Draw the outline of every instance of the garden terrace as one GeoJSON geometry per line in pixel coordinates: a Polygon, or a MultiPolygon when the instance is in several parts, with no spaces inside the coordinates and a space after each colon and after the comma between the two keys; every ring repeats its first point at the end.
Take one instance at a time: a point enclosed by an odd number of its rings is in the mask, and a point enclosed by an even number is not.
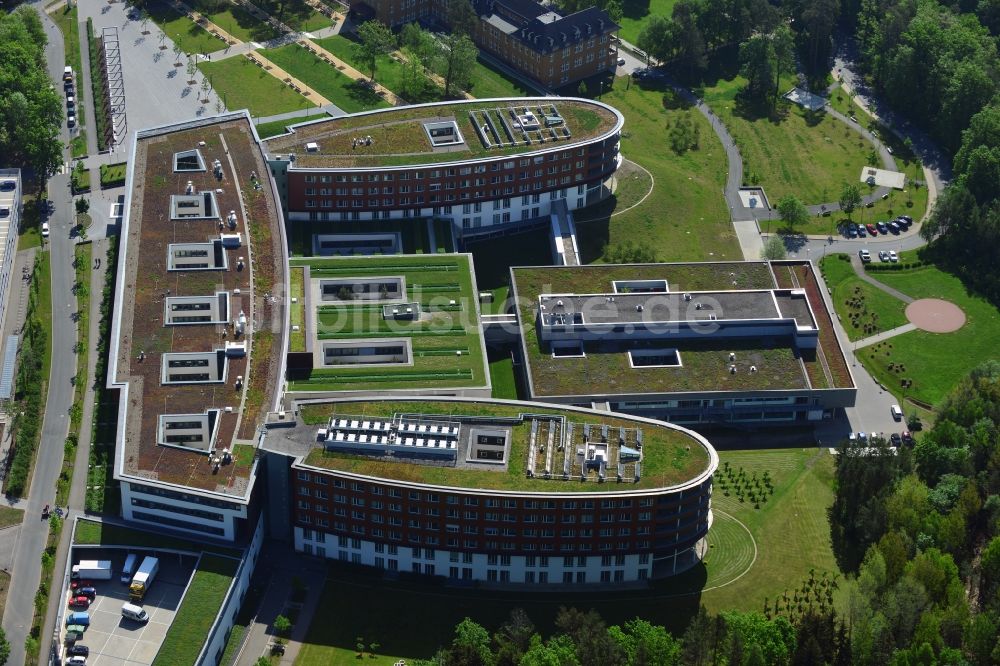
{"type": "Polygon", "coordinates": [[[305,343],[313,358],[310,375],[289,380],[289,391],[326,393],[331,392],[461,388],[489,390],[488,372],[470,257],[461,253],[407,256],[393,255],[291,259],[291,269],[304,268],[303,287],[306,303],[305,343]]]}
{"type": "Polygon", "coordinates": [[[716,455],[703,439],[686,430],[658,421],[642,420],[584,410],[562,409],[531,403],[461,400],[400,401],[399,400],[335,401],[300,405],[299,423],[293,428],[272,428],[265,439],[264,448],[298,457],[297,464],[404,482],[487,490],[549,493],[612,492],[665,488],[688,482],[708,470],[716,455]],[[509,449],[505,466],[423,464],[404,458],[376,458],[327,450],[317,439],[317,427],[323,427],[340,417],[390,420],[401,415],[446,420],[460,425],[461,430],[472,428],[509,428],[509,449]],[[608,464],[608,480],[598,484],[596,473],[591,471],[586,482],[580,482],[579,473],[563,481],[563,449],[556,451],[557,442],[565,435],[573,444],[562,448],[575,455],[577,445],[582,446],[584,429],[588,425],[591,443],[601,441],[601,429],[607,425],[609,442],[617,443],[621,427],[625,429],[627,445],[632,446],[637,436],[641,439],[641,475],[637,481],[615,482],[614,465],[608,464]],[[542,473],[546,453],[538,453],[539,442],[547,441],[547,429],[556,423],[556,431],[552,447],[558,473],[547,479],[542,473]],[[535,457],[535,475],[529,476],[529,449],[535,457]],[[538,424],[535,431],[536,446],[531,448],[533,421],[538,424]]]}
{"type": "Polygon", "coordinates": [[[603,103],[579,99],[541,98],[514,98],[497,100],[434,103],[373,111],[344,117],[304,123],[290,128],[290,133],[267,140],[266,149],[271,156],[294,152],[298,168],[341,168],[444,163],[528,153],[553,148],[573,147],[613,133],[621,127],[623,121],[620,114],[603,103]],[[447,145],[433,146],[424,123],[448,123],[455,121],[463,141],[447,145]],[[518,130],[513,113],[523,116],[529,110],[540,125],[538,129],[525,129],[533,125],[523,123],[518,130]],[[546,128],[546,116],[559,117],[558,123],[546,128]],[[360,138],[365,139],[362,146],[354,141],[360,138]]]}
{"type": "MultiPolygon", "coordinates": [[[[719,262],[707,263],[511,268],[511,278],[522,335],[523,350],[534,396],[614,395],[648,393],[793,391],[827,387],[811,382],[806,362],[816,355],[805,340],[816,340],[815,324],[799,291],[794,308],[788,293],[777,294],[781,317],[796,319],[797,328],[785,326],[782,333],[766,320],[775,301],[760,299],[769,308],[755,308],[751,302],[736,310],[739,319],[754,319],[761,332],[757,335],[745,324],[740,324],[748,333],[730,337],[711,334],[696,335],[682,327],[657,336],[645,335],[645,326],[636,324],[636,335],[624,336],[610,330],[603,335],[589,335],[586,324],[561,327],[543,341],[538,335],[539,295],[551,293],[548,303],[562,294],[620,294],[611,307],[649,296],[641,293],[623,294],[657,284],[680,302],[688,292],[729,292],[741,301],[752,295],[794,285],[778,284],[767,262],[719,262]]],[[[817,312],[821,330],[830,320],[817,312]]],[[[715,324],[725,331],[723,311],[715,324]]],[[[812,311],[824,306],[809,299],[812,311]]],[[[699,315],[686,314],[688,322],[699,315]]],[[[692,303],[702,295],[693,294],[692,303]]],[[[574,297],[565,297],[571,306],[574,297]]]]}
{"type": "Polygon", "coordinates": [[[275,403],[286,324],[284,301],[273,297],[287,280],[281,215],[268,181],[259,181],[255,175],[268,173],[246,112],[204,121],[196,121],[138,133],[129,162],[128,189],[113,331],[111,386],[122,389],[119,422],[118,476],[152,480],[240,497],[249,491],[257,432],[264,412],[275,403]],[[224,255],[226,268],[215,270],[170,270],[167,261],[171,244],[212,244],[223,233],[229,235],[208,252],[224,255]],[[189,182],[193,192],[214,191],[219,216],[214,219],[170,219],[170,196],[184,194],[189,182]],[[166,308],[185,301],[176,297],[217,296],[218,292],[228,292],[228,322],[198,322],[196,306],[182,305],[191,312],[170,312],[171,325],[166,325],[166,308]],[[173,355],[220,351],[225,359],[218,384],[191,375],[199,361],[173,355]],[[198,148],[208,168],[204,171],[174,172],[174,154],[198,148]],[[212,460],[227,448],[231,454],[218,465],[212,460]],[[164,384],[164,379],[181,375],[186,383],[164,384]],[[178,321],[191,314],[189,322],[178,321]]]}

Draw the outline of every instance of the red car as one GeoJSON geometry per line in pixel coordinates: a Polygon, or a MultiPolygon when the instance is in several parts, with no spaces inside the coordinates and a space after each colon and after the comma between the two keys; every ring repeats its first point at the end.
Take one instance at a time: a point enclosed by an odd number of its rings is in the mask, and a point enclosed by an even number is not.
{"type": "Polygon", "coordinates": [[[878,234],[878,230],[874,224],[873,223],[869,223],[865,225],[865,226],[871,236],[877,236],[878,234]]]}
{"type": "Polygon", "coordinates": [[[87,587],[93,587],[93,583],[88,580],[72,580],[71,583],[71,589],[76,590],[80,588],[87,587]]]}
{"type": "Polygon", "coordinates": [[[85,609],[89,607],[91,600],[88,596],[78,595],[72,597],[69,602],[69,606],[72,607],[84,608],[85,609]]]}

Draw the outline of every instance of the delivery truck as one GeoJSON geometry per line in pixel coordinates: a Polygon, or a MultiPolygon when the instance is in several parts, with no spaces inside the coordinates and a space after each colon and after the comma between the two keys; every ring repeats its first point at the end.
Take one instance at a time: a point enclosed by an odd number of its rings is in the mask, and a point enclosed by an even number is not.
{"type": "Polygon", "coordinates": [[[143,599],[146,593],[154,581],[158,570],[158,559],[155,557],[147,556],[143,560],[132,579],[130,587],[130,596],[133,601],[139,601],[143,599]]]}
{"type": "Polygon", "coordinates": [[[77,579],[102,580],[110,580],[112,576],[112,570],[111,561],[99,560],[82,560],[72,567],[72,578],[77,579]]]}

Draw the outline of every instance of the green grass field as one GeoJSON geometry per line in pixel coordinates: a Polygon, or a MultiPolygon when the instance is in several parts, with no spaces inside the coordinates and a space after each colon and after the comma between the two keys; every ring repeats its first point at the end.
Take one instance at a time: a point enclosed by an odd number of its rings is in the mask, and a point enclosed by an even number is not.
{"type": "Polygon", "coordinates": [[[351,113],[389,106],[384,100],[368,88],[361,85],[336,69],[332,64],[323,61],[297,44],[292,43],[275,49],[262,50],[261,54],[289,73],[314,89],[346,112],[351,113]]]}
{"type": "Polygon", "coordinates": [[[626,41],[635,44],[647,17],[651,15],[659,15],[670,17],[677,0],[623,0],[623,18],[620,22],[621,28],[619,32],[620,37],[626,41]]]}
{"type": "Polygon", "coordinates": [[[153,532],[103,523],[90,520],[80,520],[74,534],[74,543],[88,545],[127,546],[153,548],[167,548],[197,553],[202,551],[235,557],[240,556],[240,550],[201,544],[176,537],[166,536],[153,532]]]}
{"type": "Polygon", "coordinates": [[[24,514],[23,510],[17,508],[11,507],[0,506],[0,528],[10,527],[9,526],[21,524],[24,518],[24,514]]]}
{"type": "Polygon", "coordinates": [[[380,642],[379,659],[364,659],[365,663],[390,665],[397,659],[429,658],[437,647],[451,641],[453,626],[467,615],[494,631],[514,607],[524,608],[542,633],[552,633],[554,617],[560,605],[597,609],[610,625],[638,616],[680,633],[700,603],[713,612],[729,609],[760,610],[764,601],[802,584],[811,571],[836,573],[825,509],[832,501],[832,457],[822,448],[719,452],[721,460],[735,468],[743,467],[747,474],[769,472],[776,491],[758,510],[720,492],[714,493],[715,521],[709,536],[710,550],[703,565],[677,577],[655,582],[649,590],[547,593],[501,592],[445,588],[435,582],[396,581],[389,583],[373,571],[332,563],[326,585],[296,666],[356,664],[355,637],[380,642]],[[400,624],[398,617],[418,618],[400,624]]]}
{"type": "Polygon", "coordinates": [[[234,57],[221,61],[199,63],[198,67],[210,80],[212,87],[230,109],[248,108],[252,116],[265,116],[314,107],[316,106],[306,98],[293,91],[276,78],[272,76],[243,57],[234,57]]]}
{"type": "Polygon", "coordinates": [[[952,333],[940,334],[917,331],[909,332],[858,352],[859,357],[872,374],[894,393],[930,405],[936,405],[971,369],[987,360],[1000,359],[996,343],[1000,338],[1000,311],[983,298],[969,294],[959,279],[935,267],[923,267],[909,270],[871,273],[872,276],[914,298],[939,298],[953,302],[965,312],[967,318],[964,327],[952,333]],[[913,386],[903,391],[901,379],[912,379],[913,386]]]}
{"type": "Polygon", "coordinates": [[[101,187],[111,187],[119,185],[123,185],[126,179],[127,169],[127,162],[118,163],[108,165],[102,164],[100,167],[100,179],[101,187]]]}
{"type": "MultiPolygon", "coordinates": [[[[722,194],[727,168],[725,153],[707,121],[697,112],[679,108],[670,100],[664,101],[664,92],[633,85],[626,91],[626,79],[618,78],[613,89],[600,98],[620,110],[625,117],[621,150],[624,157],[641,165],[651,172],[655,183],[652,194],[640,205],[623,214],[578,224],[578,243],[584,263],[591,263],[600,259],[605,245],[632,241],[648,243],[661,261],[743,260],[722,194]],[[667,141],[668,124],[687,112],[700,134],[698,149],[678,155],[669,148],[667,141]]],[[[607,215],[615,211],[610,206],[607,215]]]]}
{"type": "Polygon", "coordinates": [[[203,13],[209,20],[237,39],[246,42],[252,41],[261,42],[267,41],[281,35],[280,31],[264,21],[256,17],[243,7],[233,4],[225,3],[202,7],[205,4],[211,5],[211,3],[191,2],[192,7],[203,13]]]}
{"type": "Polygon", "coordinates": [[[174,618],[152,663],[161,666],[195,663],[210,629],[230,587],[238,564],[237,560],[204,554],[200,559],[174,618]]]}
{"type": "Polygon", "coordinates": [[[472,78],[472,87],[469,93],[476,98],[485,98],[508,97],[528,96],[535,94],[518,81],[495,69],[481,59],[477,59],[472,78]]]}
{"type": "Polygon", "coordinates": [[[181,14],[164,2],[151,2],[146,4],[145,8],[153,22],[176,44],[187,54],[206,54],[226,48],[226,44],[223,40],[213,35],[186,16],[181,14]]]}
{"type": "Polygon", "coordinates": [[[489,367],[492,390],[492,396],[495,398],[510,399],[514,400],[518,399],[517,382],[514,371],[512,358],[508,355],[497,354],[495,358],[491,353],[489,360],[489,367]]]}
{"type": "MultiPolygon", "coordinates": [[[[333,54],[339,59],[355,68],[366,77],[371,73],[366,65],[359,61],[354,52],[355,42],[343,35],[335,35],[330,37],[314,40],[316,44],[333,54]]],[[[381,55],[377,60],[375,80],[382,85],[398,95],[402,95],[405,65],[386,55],[381,55]]],[[[427,80],[424,94],[414,99],[406,98],[410,103],[431,102],[442,99],[440,89],[434,84],[427,80]]]]}
{"type": "Polygon", "coordinates": [[[779,123],[767,118],[750,119],[737,110],[737,95],[745,84],[743,77],[737,76],[727,80],[721,79],[703,91],[705,101],[726,125],[744,157],[744,183],[763,185],[770,200],[776,202],[785,195],[793,194],[808,205],[837,200],[844,183],[857,181],[872,148],[856,131],[822,112],[810,113],[793,104],[779,123]]]}
{"type": "MultiPolygon", "coordinates": [[[[860,224],[873,223],[880,220],[887,221],[903,214],[909,215],[915,221],[921,220],[926,210],[928,195],[927,187],[911,187],[906,192],[892,191],[889,199],[876,201],[872,207],[862,207],[855,210],[849,219],[846,214],[838,211],[828,216],[817,215],[811,218],[808,224],[796,227],[795,232],[813,235],[832,235],[836,237],[841,233],[840,228],[851,221],[860,224]]],[[[839,199],[840,191],[833,196],[833,200],[839,199]]],[[[868,188],[864,186],[863,193],[868,194],[868,188]]],[[[915,229],[907,233],[916,234],[915,229]]]]}
{"type": "Polygon", "coordinates": [[[820,264],[823,275],[828,287],[832,290],[832,298],[836,312],[849,337],[853,341],[906,324],[905,306],[902,302],[883,291],[861,280],[855,273],[850,262],[845,260],[847,255],[827,255],[820,264]],[[875,326],[875,330],[864,330],[866,325],[875,326]]]}

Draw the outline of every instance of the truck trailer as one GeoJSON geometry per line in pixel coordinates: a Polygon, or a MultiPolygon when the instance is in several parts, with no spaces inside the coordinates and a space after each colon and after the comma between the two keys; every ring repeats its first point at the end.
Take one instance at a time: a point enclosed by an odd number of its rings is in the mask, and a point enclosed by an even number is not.
{"type": "Polygon", "coordinates": [[[146,593],[153,582],[158,571],[158,558],[147,556],[143,560],[132,579],[130,587],[130,596],[133,601],[139,601],[143,599],[146,593]]]}
{"type": "Polygon", "coordinates": [[[104,580],[110,580],[112,576],[112,568],[111,561],[99,560],[82,560],[72,567],[72,578],[77,579],[104,580]]]}

